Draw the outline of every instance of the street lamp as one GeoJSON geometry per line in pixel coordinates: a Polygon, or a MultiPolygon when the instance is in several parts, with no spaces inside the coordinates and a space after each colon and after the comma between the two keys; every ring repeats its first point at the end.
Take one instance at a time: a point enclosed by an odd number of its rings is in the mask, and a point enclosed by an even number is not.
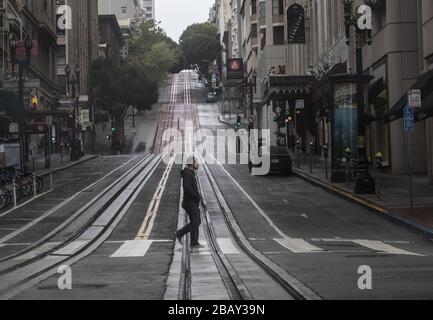
{"type": "MultiPolygon", "coordinates": [[[[356,162],[356,175],[354,192],[357,194],[375,194],[375,183],[374,179],[369,172],[369,162],[367,155],[365,141],[366,132],[365,109],[365,78],[363,72],[363,47],[366,41],[369,46],[372,42],[371,37],[371,30],[367,29],[360,29],[358,23],[359,17],[353,13],[353,0],[343,0],[345,24],[346,40],[347,45],[350,45],[350,33],[351,27],[355,27],[356,33],[356,72],[357,94],[358,135],[357,142],[358,152],[356,162]]],[[[372,2],[370,1],[364,1],[364,3],[371,6],[372,2]]]]}
{"type": "MultiPolygon", "coordinates": [[[[24,99],[24,68],[30,66],[31,60],[31,53],[33,46],[33,42],[27,34],[27,36],[23,43],[18,42],[12,33],[9,40],[10,52],[10,58],[12,66],[12,73],[15,74],[15,64],[18,63],[18,95],[20,107],[24,110],[24,116],[26,113],[24,99]],[[25,50],[26,54],[25,58],[19,57],[19,59],[16,59],[16,51],[20,45],[24,45],[25,50]]],[[[22,170],[24,170],[24,164],[23,131],[24,119],[19,119],[19,131],[20,157],[20,165],[22,170]]]]}
{"type": "Polygon", "coordinates": [[[75,161],[79,160],[81,156],[81,143],[79,135],[79,127],[78,123],[79,115],[79,107],[80,85],[80,69],[78,65],[76,65],[74,70],[76,74],[71,76],[72,71],[70,66],[66,65],[65,69],[66,79],[68,91],[69,91],[71,87],[72,95],[72,100],[74,107],[74,123],[73,142],[71,148],[71,153],[70,160],[75,161]]]}

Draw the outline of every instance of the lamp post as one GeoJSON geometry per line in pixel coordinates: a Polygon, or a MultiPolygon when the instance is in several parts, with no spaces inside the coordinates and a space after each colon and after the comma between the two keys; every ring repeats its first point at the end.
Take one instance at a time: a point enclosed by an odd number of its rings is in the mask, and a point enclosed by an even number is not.
{"type": "MultiPolygon", "coordinates": [[[[24,99],[24,68],[30,66],[31,62],[31,53],[33,46],[33,42],[28,35],[23,42],[18,42],[12,34],[9,40],[10,53],[11,55],[12,73],[15,73],[15,64],[18,64],[18,95],[20,107],[24,110],[24,118],[26,113],[24,99]],[[25,59],[21,57],[17,59],[16,52],[19,46],[24,46],[26,53],[25,59]]],[[[22,170],[24,170],[24,144],[23,133],[24,119],[20,119],[19,122],[19,131],[20,157],[20,165],[22,170]]]]}
{"type": "Polygon", "coordinates": [[[72,101],[74,108],[74,120],[73,141],[71,149],[71,153],[70,160],[75,161],[79,160],[81,156],[81,143],[79,135],[79,126],[78,122],[79,116],[79,106],[80,84],[80,69],[77,64],[74,70],[76,74],[71,76],[71,67],[68,65],[66,65],[65,69],[68,91],[72,93],[72,101]],[[71,88],[71,91],[68,90],[71,88]]]}
{"type": "MultiPolygon", "coordinates": [[[[358,152],[356,162],[356,174],[354,192],[357,194],[375,194],[375,183],[374,179],[369,172],[369,161],[367,155],[365,141],[366,130],[365,111],[365,78],[363,72],[363,47],[366,41],[369,46],[372,42],[371,37],[371,29],[360,29],[359,22],[360,17],[353,13],[353,0],[343,0],[345,24],[346,40],[347,45],[350,45],[350,33],[351,27],[356,27],[356,66],[357,100],[358,129],[357,146],[358,152]]],[[[364,1],[364,3],[371,6],[371,1],[364,1]]]]}

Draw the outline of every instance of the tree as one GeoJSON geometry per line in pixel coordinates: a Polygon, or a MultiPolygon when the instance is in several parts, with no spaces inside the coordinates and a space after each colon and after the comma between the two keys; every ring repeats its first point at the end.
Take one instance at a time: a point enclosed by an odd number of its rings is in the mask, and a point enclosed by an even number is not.
{"type": "Polygon", "coordinates": [[[213,24],[206,22],[207,23],[194,24],[188,27],[183,33],[180,38],[180,46],[185,57],[185,61],[187,65],[199,65],[203,66],[203,60],[212,61],[217,58],[222,49],[218,38],[217,28],[213,24]]]}
{"type": "Polygon", "coordinates": [[[178,69],[183,66],[183,54],[178,44],[168,37],[159,25],[152,21],[146,21],[141,24],[138,32],[131,38],[128,64],[139,65],[144,67],[148,74],[153,76],[155,80],[159,82],[165,79],[167,72],[178,69]]]}

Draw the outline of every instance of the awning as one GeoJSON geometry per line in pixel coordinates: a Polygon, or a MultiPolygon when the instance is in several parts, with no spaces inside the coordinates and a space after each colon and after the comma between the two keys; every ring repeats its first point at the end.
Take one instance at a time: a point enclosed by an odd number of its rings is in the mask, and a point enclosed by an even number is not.
{"type": "Polygon", "coordinates": [[[316,79],[311,76],[292,76],[274,75],[270,75],[265,84],[264,91],[264,97],[267,102],[274,100],[278,100],[301,99],[312,92],[312,86],[316,79]]]}
{"type": "Polygon", "coordinates": [[[433,92],[432,92],[428,95],[426,99],[424,99],[422,103],[422,107],[420,109],[416,110],[415,118],[416,122],[422,121],[428,118],[433,117],[433,92]]]}
{"type": "MultiPolygon", "coordinates": [[[[421,90],[422,94],[423,102],[424,105],[424,100],[428,98],[433,91],[433,69],[421,76],[415,84],[411,88],[411,90],[416,89],[421,90]]],[[[403,117],[403,109],[408,105],[408,98],[406,93],[400,99],[391,109],[385,116],[385,123],[392,122],[399,119],[403,117]]]]}

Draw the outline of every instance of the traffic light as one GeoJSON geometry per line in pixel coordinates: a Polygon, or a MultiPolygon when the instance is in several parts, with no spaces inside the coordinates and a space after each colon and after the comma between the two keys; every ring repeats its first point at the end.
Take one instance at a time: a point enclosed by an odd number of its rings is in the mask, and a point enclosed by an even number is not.
{"type": "Polygon", "coordinates": [[[240,117],[238,114],[237,119],[236,127],[239,129],[241,128],[241,115],[240,117]]]}
{"type": "Polygon", "coordinates": [[[32,105],[32,109],[35,110],[39,109],[38,108],[38,100],[37,96],[32,96],[32,100],[31,101],[32,105]]]}

